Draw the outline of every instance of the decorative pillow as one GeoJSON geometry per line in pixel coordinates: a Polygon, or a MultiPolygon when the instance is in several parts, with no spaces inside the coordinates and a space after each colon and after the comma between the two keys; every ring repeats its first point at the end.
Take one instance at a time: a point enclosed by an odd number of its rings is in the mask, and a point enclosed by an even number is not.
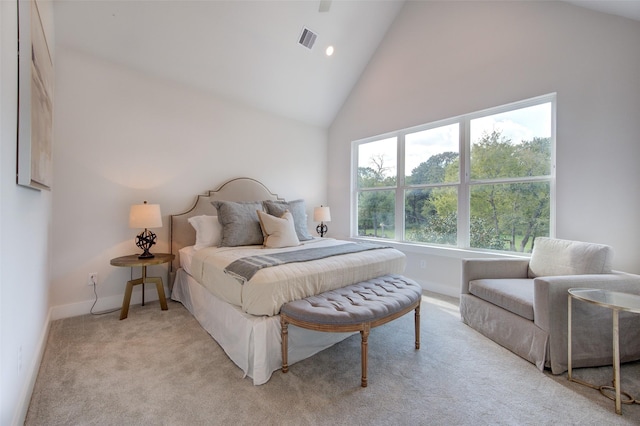
{"type": "Polygon", "coordinates": [[[606,245],[541,237],[536,237],[530,261],[528,274],[530,278],[541,276],[596,274],[612,273],[611,265],[613,254],[613,249],[606,245]]]}
{"type": "Polygon", "coordinates": [[[196,241],[194,247],[195,251],[206,247],[219,246],[222,238],[222,227],[218,220],[217,216],[212,216],[203,215],[199,216],[195,216],[188,219],[188,221],[196,231],[196,241]]]}
{"type": "Polygon", "coordinates": [[[288,210],[279,218],[259,210],[257,212],[264,238],[264,248],[280,248],[300,245],[300,243],[296,234],[293,216],[288,210]]]}
{"type": "Polygon", "coordinates": [[[267,200],[262,202],[267,213],[280,218],[286,210],[290,211],[293,217],[296,233],[299,241],[311,240],[313,238],[309,233],[307,227],[307,218],[305,201],[301,199],[288,202],[267,200]]]}
{"type": "Polygon", "coordinates": [[[218,212],[218,219],[222,227],[222,232],[221,247],[231,247],[247,245],[258,245],[263,244],[263,236],[256,210],[262,210],[262,202],[246,202],[242,203],[227,201],[213,201],[212,203],[218,212]]]}

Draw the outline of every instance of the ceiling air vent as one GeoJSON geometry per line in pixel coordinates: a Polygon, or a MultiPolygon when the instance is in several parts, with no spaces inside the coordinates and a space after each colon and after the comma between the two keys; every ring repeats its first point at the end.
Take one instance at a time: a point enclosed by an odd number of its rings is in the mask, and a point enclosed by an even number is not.
{"type": "Polygon", "coordinates": [[[309,49],[310,50],[312,49],[317,37],[317,34],[316,34],[307,28],[303,28],[303,29],[299,39],[299,44],[309,49]]]}

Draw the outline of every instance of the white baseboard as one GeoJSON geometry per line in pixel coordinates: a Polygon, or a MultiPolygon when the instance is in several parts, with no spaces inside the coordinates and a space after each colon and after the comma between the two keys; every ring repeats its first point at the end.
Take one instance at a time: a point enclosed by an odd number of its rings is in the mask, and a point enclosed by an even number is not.
{"type": "Polygon", "coordinates": [[[40,336],[36,350],[36,355],[33,359],[28,371],[28,379],[24,388],[23,388],[19,398],[20,404],[16,410],[12,424],[16,426],[24,424],[37,377],[44,353],[49,334],[52,314],[52,309],[49,309],[42,332],[40,336]]]}
{"type": "Polygon", "coordinates": [[[429,291],[440,294],[457,298],[461,297],[460,296],[460,292],[450,286],[443,284],[435,282],[423,280],[415,280],[421,285],[423,289],[429,291]]]}
{"type": "MultiPolygon", "coordinates": [[[[51,320],[55,320],[60,319],[83,315],[90,313],[95,300],[86,301],[52,307],[51,320]]],[[[93,313],[97,313],[122,308],[124,294],[105,297],[99,297],[93,309],[93,313]]],[[[142,293],[141,288],[135,288],[132,294],[130,305],[142,304],[142,293]]],[[[158,296],[154,286],[153,290],[150,288],[145,291],[145,303],[158,300],[158,296]]],[[[165,295],[170,294],[165,287],[165,295]]]]}

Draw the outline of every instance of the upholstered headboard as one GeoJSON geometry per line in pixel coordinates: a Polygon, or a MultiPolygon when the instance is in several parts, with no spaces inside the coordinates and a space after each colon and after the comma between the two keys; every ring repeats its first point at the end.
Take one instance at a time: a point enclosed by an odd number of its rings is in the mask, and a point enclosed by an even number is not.
{"type": "Polygon", "coordinates": [[[170,216],[170,242],[171,252],[175,257],[171,264],[170,273],[170,287],[172,287],[174,276],[180,265],[179,250],[186,246],[194,245],[196,236],[195,231],[188,221],[192,216],[207,215],[216,215],[216,210],[211,201],[233,201],[238,202],[272,200],[285,201],[273,193],[262,183],[252,178],[241,177],[227,181],[214,190],[209,191],[205,194],[197,196],[196,200],[192,207],[183,213],[170,216]]]}

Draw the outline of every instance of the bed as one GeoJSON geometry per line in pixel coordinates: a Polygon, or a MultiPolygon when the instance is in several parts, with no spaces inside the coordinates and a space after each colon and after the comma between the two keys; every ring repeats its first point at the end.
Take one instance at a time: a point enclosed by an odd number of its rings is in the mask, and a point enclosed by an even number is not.
{"type": "MultiPolygon", "coordinates": [[[[231,360],[257,385],[266,383],[273,372],[282,366],[279,310],[283,303],[391,273],[402,274],[406,263],[404,254],[393,248],[310,236],[304,200],[286,201],[253,178],[237,178],[225,182],[216,189],[198,196],[193,206],[185,212],[171,216],[170,245],[175,258],[170,265],[171,299],[183,304],[224,350],[231,360]],[[258,224],[247,214],[259,209],[258,224]],[[255,240],[257,231],[262,239],[260,243],[255,240]],[[299,256],[310,258],[302,261],[299,256]]],[[[302,360],[348,337],[351,333],[324,333],[292,327],[288,330],[292,343],[289,347],[289,365],[302,360]]]]}

